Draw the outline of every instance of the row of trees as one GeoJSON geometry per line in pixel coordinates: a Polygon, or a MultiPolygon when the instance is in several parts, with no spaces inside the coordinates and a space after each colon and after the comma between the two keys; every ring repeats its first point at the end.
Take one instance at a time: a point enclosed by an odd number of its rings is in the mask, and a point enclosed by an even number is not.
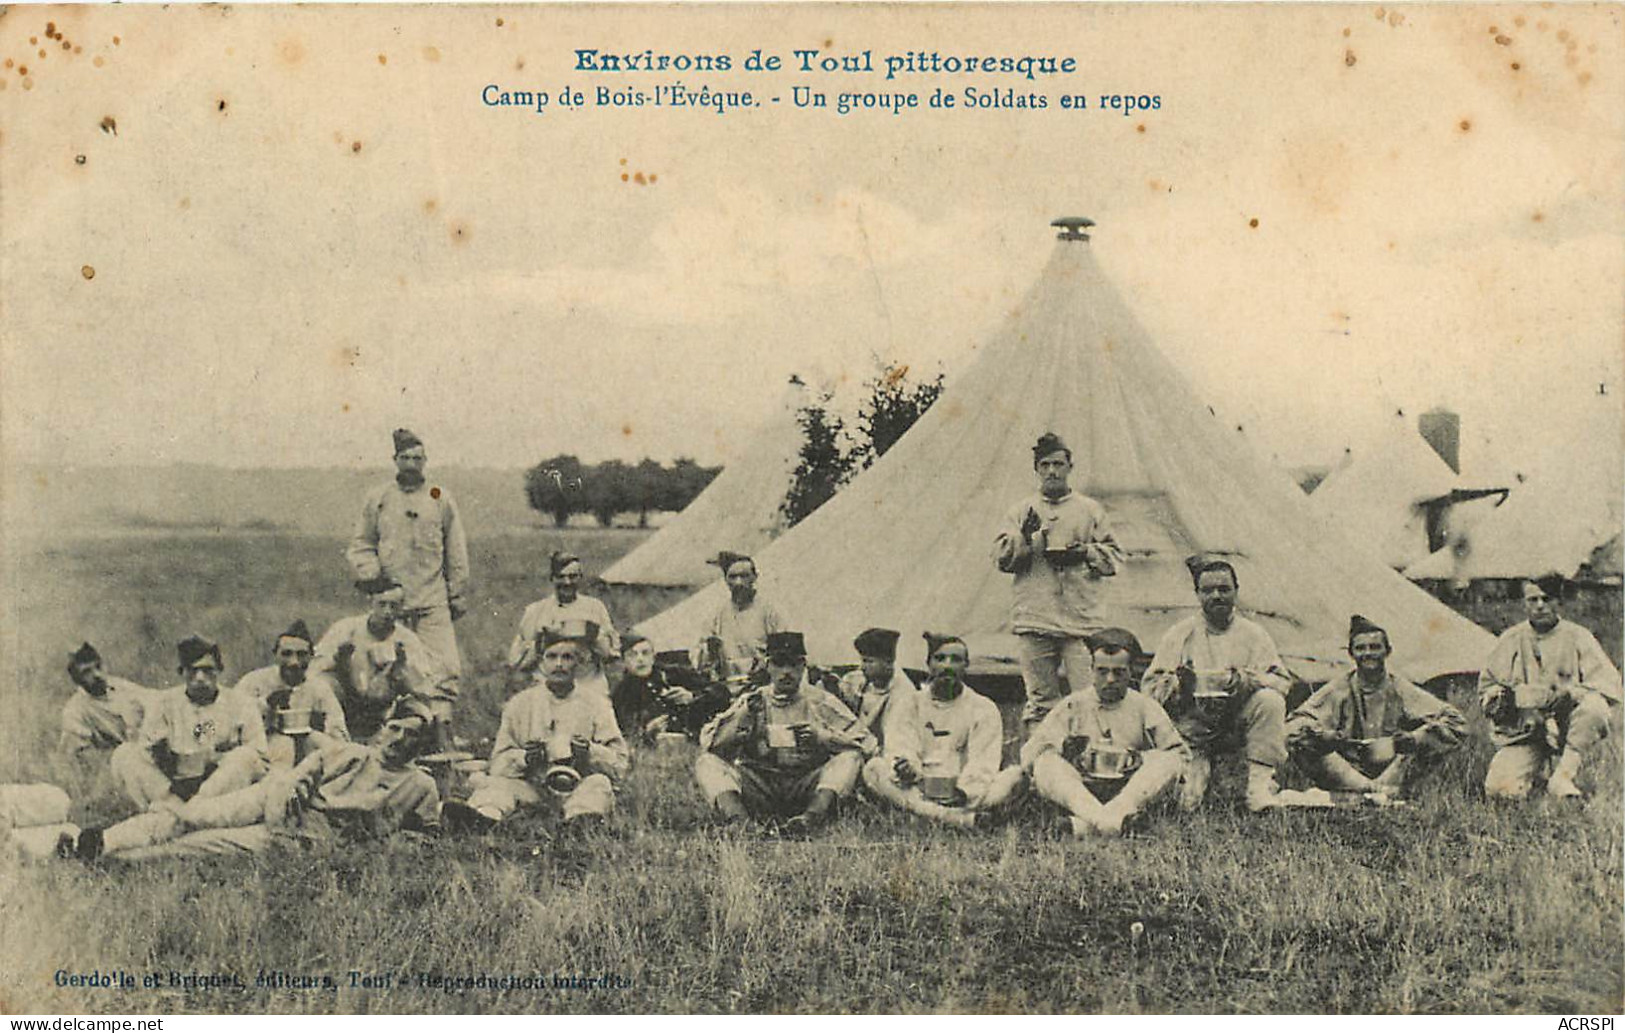
{"type": "MultiPolygon", "coordinates": [[[[876,371],[864,384],[865,396],[849,429],[846,420],[831,408],[832,395],[824,391],[797,413],[803,439],[792,484],[781,506],[789,527],[799,523],[829,499],[853,477],[884,455],[942,394],[944,377],[940,371],[928,380],[910,380],[908,367],[876,359],[876,371]]],[[[587,466],[575,455],[566,454],[544,459],[526,472],[525,483],[529,505],[562,527],[577,513],[591,513],[601,526],[609,527],[619,513],[638,513],[639,526],[647,526],[650,511],[681,511],[721,472],[721,467],[702,467],[690,458],[678,458],[670,467],[648,458],[632,466],[616,459],[587,466]]]]}
{"type": "Polygon", "coordinates": [[[649,512],[657,510],[677,511],[685,507],[720,473],[721,467],[702,467],[690,458],[678,458],[669,467],[649,458],[632,466],[617,459],[587,466],[577,456],[565,454],[545,459],[527,471],[525,481],[527,498],[532,509],[551,516],[556,526],[563,527],[574,513],[591,513],[601,526],[609,527],[617,514],[637,512],[640,526],[647,526],[649,512]]]}

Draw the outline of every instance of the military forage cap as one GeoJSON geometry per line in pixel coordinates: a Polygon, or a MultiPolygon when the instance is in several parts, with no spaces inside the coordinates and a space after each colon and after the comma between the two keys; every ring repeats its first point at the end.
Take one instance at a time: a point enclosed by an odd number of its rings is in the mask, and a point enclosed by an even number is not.
{"type": "Polygon", "coordinates": [[[854,646],[860,657],[872,657],[890,662],[895,661],[900,632],[891,629],[869,628],[860,633],[854,640],[854,646]]]}
{"type": "Polygon", "coordinates": [[[1065,452],[1070,459],[1071,450],[1059,436],[1052,432],[1046,432],[1037,439],[1037,441],[1033,447],[1033,460],[1035,464],[1047,456],[1057,452],[1065,452]]]}
{"type": "Polygon", "coordinates": [[[1539,587],[1544,594],[1554,601],[1562,601],[1569,582],[1566,577],[1558,573],[1550,573],[1534,579],[1533,583],[1539,587]]]}
{"type": "Polygon", "coordinates": [[[393,598],[397,601],[404,601],[404,590],[400,584],[386,575],[382,575],[373,579],[357,582],[356,587],[362,592],[370,597],[380,597],[393,598]]]}
{"type": "Polygon", "coordinates": [[[423,447],[423,442],[416,434],[406,428],[400,428],[392,432],[394,451],[397,455],[414,447],[423,447]]]}
{"type": "Polygon", "coordinates": [[[766,648],[767,655],[770,660],[791,661],[805,660],[807,654],[803,634],[799,632],[774,632],[767,635],[766,648]]]}
{"type": "Polygon", "coordinates": [[[1214,570],[1222,570],[1228,572],[1239,589],[1239,578],[1232,564],[1221,557],[1204,553],[1198,553],[1187,557],[1184,561],[1192,579],[1193,585],[1199,586],[1200,576],[1204,573],[1214,570]]]}
{"type": "Polygon", "coordinates": [[[198,635],[193,634],[180,641],[177,646],[178,661],[181,668],[191,668],[198,665],[205,657],[212,657],[217,667],[223,664],[220,648],[217,643],[198,635]]]}
{"type": "Polygon", "coordinates": [[[1110,627],[1087,637],[1091,650],[1105,649],[1111,652],[1126,651],[1133,657],[1143,656],[1140,642],[1132,632],[1120,627],[1110,627]]]}
{"type": "Polygon", "coordinates": [[[311,645],[315,642],[306,624],[301,617],[293,621],[291,625],[278,636],[278,642],[284,638],[289,638],[301,640],[311,645]]]}
{"type": "Polygon", "coordinates": [[[580,562],[579,556],[567,551],[556,550],[550,554],[549,563],[549,570],[550,576],[555,577],[571,564],[580,562]]]}
{"type": "Polygon", "coordinates": [[[100,661],[101,657],[98,651],[90,643],[86,642],[70,655],[70,663],[80,665],[100,661]]]}
{"type": "Polygon", "coordinates": [[[559,642],[579,642],[590,644],[596,641],[600,629],[596,621],[572,620],[561,621],[558,625],[544,628],[540,635],[541,648],[545,649],[559,642]]]}
{"type": "Polygon", "coordinates": [[[923,636],[927,644],[927,657],[933,656],[944,645],[950,643],[957,643],[966,648],[968,653],[968,646],[962,638],[954,634],[926,631],[923,636]]]}
{"type": "Polygon", "coordinates": [[[734,564],[744,561],[754,564],[754,560],[747,555],[727,550],[722,550],[713,561],[725,575],[734,564]]]}

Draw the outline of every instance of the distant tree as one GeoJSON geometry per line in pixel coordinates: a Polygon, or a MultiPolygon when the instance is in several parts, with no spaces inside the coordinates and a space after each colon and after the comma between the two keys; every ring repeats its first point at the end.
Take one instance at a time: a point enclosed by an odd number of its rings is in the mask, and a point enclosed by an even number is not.
{"type": "Polygon", "coordinates": [[[939,398],[943,390],[944,376],[940,369],[932,380],[911,383],[908,378],[909,366],[882,361],[876,358],[877,372],[865,385],[870,394],[861,406],[856,420],[860,437],[854,452],[854,470],[866,469],[887,452],[939,398]]]}
{"type": "Polygon", "coordinates": [[[691,457],[680,457],[674,461],[671,470],[666,473],[666,486],[661,496],[659,508],[670,511],[680,511],[695,499],[721,471],[723,467],[702,467],[691,457]]]}
{"type": "Polygon", "coordinates": [[[586,498],[583,467],[577,456],[565,454],[543,460],[527,471],[525,479],[527,499],[532,509],[551,516],[557,528],[566,526],[571,515],[586,508],[586,498]]]}
{"type": "Polygon", "coordinates": [[[781,507],[789,526],[798,524],[830,498],[855,475],[886,453],[941,395],[945,378],[940,371],[929,381],[909,382],[907,366],[877,358],[875,375],[864,384],[868,394],[858,409],[855,434],[849,435],[842,419],[827,408],[831,397],[827,393],[798,413],[803,438],[793,482],[781,507]]]}
{"type": "Polygon", "coordinates": [[[843,447],[844,423],[839,416],[828,411],[828,395],[803,408],[797,415],[803,434],[803,440],[792,484],[781,507],[788,526],[794,527],[828,501],[850,477],[857,467],[852,450],[843,447]]]}
{"type": "Polygon", "coordinates": [[[666,508],[661,504],[665,496],[669,472],[657,461],[645,457],[631,472],[631,507],[638,515],[638,526],[645,529],[648,525],[648,517],[651,510],[666,508]]]}
{"type": "Polygon", "coordinates": [[[611,527],[615,514],[635,508],[634,486],[632,482],[633,468],[618,460],[610,460],[588,468],[584,476],[584,491],[586,508],[591,511],[601,527],[611,527]]]}

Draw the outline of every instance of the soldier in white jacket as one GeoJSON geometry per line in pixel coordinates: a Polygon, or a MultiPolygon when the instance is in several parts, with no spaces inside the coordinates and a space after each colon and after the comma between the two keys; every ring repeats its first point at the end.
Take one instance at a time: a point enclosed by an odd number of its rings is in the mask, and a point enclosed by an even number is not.
{"type": "Polygon", "coordinates": [[[1099,502],[1073,491],[1068,483],[1073,471],[1072,452],[1056,434],[1046,432],[1033,447],[1034,467],[1040,481],[1040,492],[1018,503],[1001,524],[994,543],[998,570],[1014,575],[1012,627],[1019,641],[1021,670],[1027,698],[1022,717],[1029,733],[1065,694],[1089,683],[1091,668],[1087,636],[1103,627],[1098,611],[1101,579],[1115,575],[1123,563],[1123,554],[1113,536],[1105,509],[1099,502]]]}
{"type": "Polygon", "coordinates": [[[927,635],[929,680],[923,689],[895,692],[886,707],[883,722],[884,753],[866,763],[863,772],[865,786],[883,802],[922,816],[966,829],[987,823],[996,810],[1011,800],[1021,786],[1023,774],[1020,766],[999,770],[1004,728],[996,704],[964,684],[964,673],[969,664],[968,646],[955,635],[927,635]]]}

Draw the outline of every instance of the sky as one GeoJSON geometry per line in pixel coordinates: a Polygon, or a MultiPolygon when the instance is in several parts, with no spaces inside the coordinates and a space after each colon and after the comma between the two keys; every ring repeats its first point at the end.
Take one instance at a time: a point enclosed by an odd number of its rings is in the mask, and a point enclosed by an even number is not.
{"type": "Polygon", "coordinates": [[[971,7],[158,9],[9,7],[0,23],[0,205],[0,453],[9,465],[211,463],[235,466],[380,466],[396,425],[417,430],[435,462],[507,468],[565,451],[590,459],[690,456],[720,464],[741,453],[792,372],[830,387],[847,408],[878,357],[952,379],[1020,300],[1053,248],[1052,217],[1092,216],[1097,259],[1173,362],[1252,445],[1284,465],[1323,463],[1378,434],[1388,413],[1448,405],[1463,414],[1463,465],[1496,478],[1581,446],[1616,465],[1625,319],[1625,90],[1620,7],[1484,6],[971,7]],[[737,65],[755,48],[882,56],[908,49],[1072,56],[1079,71],[1049,78],[745,73],[737,65]],[[487,107],[481,90],[649,89],[678,82],[781,98],[747,110],[487,107]],[[827,92],[1015,89],[1047,96],[1046,110],[915,110],[897,114],[795,109],[795,85],[827,92]],[[572,67],[574,49],[733,56],[730,73],[588,73],[572,67]],[[1132,114],[1095,110],[1100,94],[1156,95],[1159,108],[1132,114]],[[1091,97],[1088,111],[1060,111],[1061,94],[1091,97]]]}

